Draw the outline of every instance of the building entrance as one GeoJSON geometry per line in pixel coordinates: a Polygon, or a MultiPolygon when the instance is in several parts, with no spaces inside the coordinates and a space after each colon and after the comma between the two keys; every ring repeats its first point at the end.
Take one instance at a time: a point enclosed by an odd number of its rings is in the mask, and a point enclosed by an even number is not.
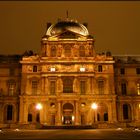
{"type": "Polygon", "coordinates": [[[64,116],[63,124],[69,125],[72,124],[72,116],[64,116]]]}
{"type": "Polygon", "coordinates": [[[63,122],[61,122],[65,125],[70,125],[74,123],[73,110],[73,105],[69,103],[67,103],[63,105],[63,122]]]}

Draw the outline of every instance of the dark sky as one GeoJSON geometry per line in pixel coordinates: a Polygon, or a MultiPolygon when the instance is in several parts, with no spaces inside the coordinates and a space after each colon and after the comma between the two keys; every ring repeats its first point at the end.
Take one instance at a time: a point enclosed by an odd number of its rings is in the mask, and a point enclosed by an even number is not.
{"type": "Polygon", "coordinates": [[[115,55],[136,55],[140,54],[140,1],[120,1],[122,2],[116,1],[84,1],[66,1],[68,2],[63,1],[55,2],[57,1],[50,2],[52,1],[32,1],[28,2],[24,1],[14,2],[15,1],[9,2],[2,2],[1,0],[0,5],[0,54],[22,54],[26,50],[33,50],[39,54],[40,49],[40,45],[41,37],[45,34],[46,30],[46,23],[49,22],[55,23],[59,18],[65,19],[67,9],[69,12],[69,17],[73,19],[77,19],[81,23],[88,22],[88,29],[90,34],[94,36],[96,41],[95,46],[97,52],[111,51],[115,55]]]}

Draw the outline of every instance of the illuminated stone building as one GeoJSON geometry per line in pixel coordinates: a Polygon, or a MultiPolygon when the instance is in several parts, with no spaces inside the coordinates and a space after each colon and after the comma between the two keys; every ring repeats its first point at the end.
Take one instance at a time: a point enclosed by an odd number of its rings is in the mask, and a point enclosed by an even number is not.
{"type": "Polygon", "coordinates": [[[133,126],[140,126],[140,57],[136,56],[112,56],[110,52],[99,54],[95,53],[94,42],[94,38],[89,34],[86,23],[82,24],[72,20],[67,19],[61,21],[61,20],[54,24],[48,23],[46,34],[42,37],[41,44],[41,53],[37,55],[32,53],[31,51],[26,53],[22,56],[18,55],[14,56],[1,56],[0,60],[0,123],[1,127],[5,127],[9,126],[14,127],[25,125],[29,127],[34,124],[38,124],[39,123],[45,126],[59,126],[68,125],[91,126],[104,127],[133,126]]]}

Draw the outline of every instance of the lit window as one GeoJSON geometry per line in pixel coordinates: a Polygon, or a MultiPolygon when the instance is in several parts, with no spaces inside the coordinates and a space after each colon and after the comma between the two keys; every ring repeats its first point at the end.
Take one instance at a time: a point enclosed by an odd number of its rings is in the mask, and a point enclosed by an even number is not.
{"type": "Polygon", "coordinates": [[[81,67],[80,70],[81,72],[85,72],[85,68],[83,67],[81,67]]]}
{"type": "Polygon", "coordinates": [[[99,80],[98,83],[98,90],[99,94],[104,94],[104,81],[103,80],[99,80]]]}
{"type": "Polygon", "coordinates": [[[86,85],[85,87],[86,83],[85,81],[80,81],[80,92],[81,94],[85,94],[86,90],[86,85]]]}
{"type": "Polygon", "coordinates": [[[8,91],[9,95],[14,95],[15,90],[16,86],[16,84],[14,80],[10,80],[9,82],[8,80],[8,91]]]}
{"type": "Polygon", "coordinates": [[[38,85],[38,81],[34,80],[32,82],[32,94],[35,95],[37,94],[38,85]]]}
{"type": "Polygon", "coordinates": [[[140,83],[137,83],[137,94],[140,95],[140,83]]]}
{"type": "Polygon", "coordinates": [[[73,78],[67,77],[68,78],[64,78],[63,81],[63,92],[66,93],[73,93],[73,78]]]}
{"type": "Polygon", "coordinates": [[[52,67],[50,70],[52,72],[56,71],[54,70],[56,69],[52,67]]]}
{"type": "Polygon", "coordinates": [[[50,94],[53,95],[54,95],[56,91],[55,92],[56,88],[56,82],[54,81],[50,81],[50,94]]]}

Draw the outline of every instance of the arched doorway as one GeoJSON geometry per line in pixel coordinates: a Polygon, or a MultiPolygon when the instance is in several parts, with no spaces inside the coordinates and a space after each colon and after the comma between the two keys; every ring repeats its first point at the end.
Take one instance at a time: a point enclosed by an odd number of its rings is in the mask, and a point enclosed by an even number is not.
{"type": "Polygon", "coordinates": [[[40,114],[39,110],[36,109],[36,105],[37,104],[33,103],[29,105],[28,110],[28,122],[33,123],[40,122],[40,114]]]}
{"type": "Polygon", "coordinates": [[[63,106],[63,116],[62,121],[64,122],[61,122],[65,125],[72,125],[74,123],[74,119],[73,112],[74,112],[73,105],[70,103],[65,103],[63,106]]]}
{"type": "Polygon", "coordinates": [[[99,105],[98,103],[97,114],[97,120],[102,122],[107,121],[108,121],[108,109],[106,105],[102,103],[100,103],[99,105]]]}
{"type": "Polygon", "coordinates": [[[131,108],[129,104],[123,104],[123,120],[131,120],[131,108]]]}

